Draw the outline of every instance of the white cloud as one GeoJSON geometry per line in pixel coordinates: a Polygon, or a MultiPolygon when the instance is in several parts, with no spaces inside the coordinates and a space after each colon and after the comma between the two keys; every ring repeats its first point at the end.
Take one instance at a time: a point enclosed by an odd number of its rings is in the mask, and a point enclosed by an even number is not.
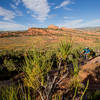
{"type": "MultiPolygon", "coordinates": [[[[46,19],[48,16],[49,10],[50,12],[50,6],[49,8],[47,0],[22,0],[23,4],[24,2],[25,7],[32,11],[34,13],[32,15],[36,14],[35,15],[36,17],[35,18],[40,21],[42,21],[46,20],[46,19]]],[[[33,15],[33,17],[34,17],[34,16],[33,15]]]]}
{"type": "Polygon", "coordinates": [[[18,11],[18,7],[16,5],[12,4],[9,5],[14,9],[14,10],[16,14],[16,16],[22,16],[23,14],[19,9],[18,11]]]}
{"type": "Polygon", "coordinates": [[[67,19],[74,19],[76,17],[64,16],[65,21],[67,19]]]}
{"type": "Polygon", "coordinates": [[[65,10],[72,11],[72,9],[67,7],[64,7],[65,10]]]}
{"type": "Polygon", "coordinates": [[[72,20],[70,21],[66,20],[65,19],[64,24],[59,24],[58,26],[62,27],[75,28],[89,27],[91,27],[100,26],[100,19],[91,20],[89,21],[84,21],[83,19],[80,19],[76,20],[72,20]]]}
{"type": "Polygon", "coordinates": [[[100,26],[100,19],[96,19],[94,20],[88,21],[84,23],[81,24],[81,27],[91,27],[100,26]]]}
{"type": "MultiPolygon", "coordinates": [[[[66,0],[64,1],[59,5],[55,7],[55,9],[64,7],[72,3],[71,2],[70,0],[66,0]]],[[[69,9],[68,7],[67,9],[69,9]]]]}
{"type": "Polygon", "coordinates": [[[56,14],[53,14],[48,16],[49,19],[53,18],[57,16],[56,14]]]}
{"type": "Polygon", "coordinates": [[[17,9],[17,5],[16,7],[15,5],[11,3],[10,5],[13,9],[17,9]]]}
{"type": "Polygon", "coordinates": [[[16,16],[23,16],[23,13],[19,10],[16,9],[15,12],[16,12],[16,16]]]}
{"type": "Polygon", "coordinates": [[[13,0],[13,1],[17,7],[20,3],[22,1],[20,0],[13,0]]]}
{"type": "Polygon", "coordinates": [[[0,21],[0,30],[25,30],[26,28],[24,25],[20,24],[18,24],[10,22],[6,22],[0,21]]]}
{"type": "Polygon", "coordinates": [[[15,17],[15,13],[12,11],[5,9],[1,7],[0,8],[0,16],[4,17],[3,18],[3,20],[11,20],[15,17]]]}
{"type": "Polygon", "coordinates": [[[28,10],[27,13],[28,14],[32,13],[28,10]]]}
{"type": "Polygon", "coordinates": [[[70,27],[78,27],[81,22],[82,24],[83,20],[81,19],[78,20],[66,21],[66,24],[70,27]]]}

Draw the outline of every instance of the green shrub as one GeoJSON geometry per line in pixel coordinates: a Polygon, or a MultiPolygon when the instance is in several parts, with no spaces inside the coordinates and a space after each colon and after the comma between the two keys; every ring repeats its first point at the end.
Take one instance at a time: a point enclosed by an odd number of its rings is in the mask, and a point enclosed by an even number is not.
{"type": "MultiPolygon", "coordinates": [[[[51,56],[47,53],[43,55],[35,50],[32,52],[31,51],[32,56],[25,57],[25,63],[24,70],[27,76],[24,80],[25,84],[29,86],[30,87],[31,87],[36,90],[38,90],[38,87],[39,89],[42,84],[42,86],[46,85],[45,81],[45,77],[49,70],[50,71],[51,70],[52,62],[51,63],[50,58],[51,56]]],[[[30,53],[31,52],[28,52],[28,56],[30,53]]]]}
{"type": "Polygon", "coordinates": [[[57,55],[59,59],[66,60],[67,58],[71,53],[72,47],[71,43],[62,42],[61,41],[60,46],[58,49],[57,55]]]}
{"type": "MultiPolygon", "coordinates": [[[[72,79],[69,88],[73,96],[73,100],[75,98],[78,93],[78,92],[85,93],[86,89],[84,90],[85,87],[84,86],[80,80],[79,80],[77,76],[79,71],[79,67],[80,53],[81,48],[77,49],[73,49],[71,43],[61,42],[59,48],[57,50],[53,51],[39,51],[35,49],[26,52],[20,51],[10,51],[5,52],[0,55],[0,59],[2,60],[1,64],[5,66],[9,71],[18,71],[17,68],[21,66],[20,70],[25,72],[24,84],[25,86],[33,89],[37,92],[39,93],[41,90],[41,88],[43,93],[44,88],[46,88],[48,84],[47,83],[48,72],[49,72],[56,69],[55,68],[54,66],[56,66],[57,69],[60,73],[58,79],[60,79],[60,75],[62,77],[64,73],[70,73],[67,71],[70,71],[71,67],[73,67],[72,75],[72,79]],[[74,94],[72,93],[74,90],[74,94]],[[70,66],[71,63],[72,66],[70,66]],[[84,91],[84,92],[82,91],[83,89],[84,91]],[[69,70],[67,70],[68,68],[69,70]]],[[[16,94],[17,94],[19,90],[20,92],[19,87],[17,91],[16,88],[10,88],[5,92],[5,93],[9,100],[17,100],[16,94]],[[9,97],[10,93],[12,94],[11,97],[9,97]],[[7,91],[10,91],[9,94],[7,91]]],[[[20,95],[21,93],[22,100],[31,100],[30,95],[30,90],[29,93],[29,99],[25,99],[26,94],[21,92],[20,95]],[[24,94],[24,98],[23,96],[24,94]]],[[[3,95],[4,95],[3,91],[2,94],[3,95]]],[[[5,98],[2,100],[6,100],[5,98]]]]}
{"type": "Polygon", "coordinates": [[[4,65],[7,69],[8,71],[12,71],[16,70],[15,63],[14,65],[13,59],[8,59],[10,60],[4,59],[4,65]]]}

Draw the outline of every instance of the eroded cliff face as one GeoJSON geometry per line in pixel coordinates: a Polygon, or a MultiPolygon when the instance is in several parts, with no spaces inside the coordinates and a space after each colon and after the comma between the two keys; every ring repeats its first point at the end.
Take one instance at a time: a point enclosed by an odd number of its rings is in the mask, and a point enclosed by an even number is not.
{"type": "Polygon", "coordinates": [[[0,37],[4,37],[17,36],[23,36],[28,32],[24,31],[26,32],[6,32],[0,33],[0,37]]]}
{"type": "Polygon", "coordinates": [[[52,24],[48,26],[48,29],[59,29],[59,27],[52,24]]]}
{"type": "Polygon", "coordinates": [[[59,34],[66,33],[66,31],[68,31],[72,32],[73,30],[74,29],[64,28],[65,27],[59,28],[59,27],[52,24],[53,25],[49,25],[48,28],[29,28],[26,34],[24,35],[38,35],[39,34],[44,35],[48,34],[46,35],[50,34],[48,35],[53,34],[59,34]]]}
{"type": "Polygon", "coordinates": [[[34,28],[29,28],[28,30],[21,32],[22,31],[12,32],[5,32],[0,34],[0,37],[13,36],[26,36],[39,35],[46,35],[59,34],[66,34],[68,32],[72,32],[70,33],[75,32],[77,32],[77,30],[66,28],[65,27],[59,28],[59,27],[52,24],[53,25],[49,25],[48,28],[36,28],[32,27],[34,28]]]}
{"type": "Polygon", "coordinates": [[[25,35],[33,35],[44,34],[48,34],[57,33],[58,31],[56,30],[59,30],[59,27],[52,24],[53,25],[49,25],[48,28],[44,29],[45,28],[29,28],[27,34],[25,35]],[[56,31],[57,31],[57,32],[56,33],[56,31]]]}
{"type": "Polygon", "coordinates": [[[25,34],[28,35],[34,35],[43,34],[47,34],[46,30],[45,29],[35,28],[29,28],[27,33],[25,34]]]}
{"type": "Polygon", "coordinates": [[[53,34],[57,34],[61,33],[61,29],[60,31],[59,28],[57,26],[52,25],[48,26],[48,28],[43,29],[45,28],[29,28],[26,34],[24,35],[47,35],[45,34],[49,35],[53,34]]]}

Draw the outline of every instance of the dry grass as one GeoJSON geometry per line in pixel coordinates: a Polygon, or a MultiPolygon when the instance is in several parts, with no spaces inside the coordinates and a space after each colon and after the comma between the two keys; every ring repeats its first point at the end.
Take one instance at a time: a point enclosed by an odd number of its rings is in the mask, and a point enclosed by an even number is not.
{"type": "Polygon", "coordinates": [[[92,33],[88,33],[79,31],[66,31],[56,30],[56,32],[55,30],[56,34],[48,35],[44,35],[28,36],[12,37],[8,37],[0,38],[0,50],[5,49],[26,49],[35,47],[36,48],[41,48],[41,49],[45,48],[49,48],[51,47],[56,48],[58,46],[59,42],[64,41],[70,41],[68,40],[72,41],[72,43],[76,46],[88,46],[93,48],[94,47],[98,47],[99,49],[100,38],[100,34],[98,33],[99,34],[95,33],[96,34],[92,33]]]}

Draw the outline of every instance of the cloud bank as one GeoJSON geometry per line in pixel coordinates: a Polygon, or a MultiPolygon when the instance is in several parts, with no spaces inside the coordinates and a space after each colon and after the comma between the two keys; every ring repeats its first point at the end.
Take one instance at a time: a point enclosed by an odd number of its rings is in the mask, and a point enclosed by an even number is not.
{"type": "Polygon", "coordinates": [[[33,12],[32,17],[37,19],[38,20],[42,22],[43,21],[45,21],[48,16],[49,11],[50,13],[50,8],[48,4],[47,0],[22,0],[23,3],[26,8],[27,8],[33,12]]]}
{"type": "Polygon", "coordinates": [[[0,7],[0,16],[4,17],[3,18],[3,20],[11,20],[17,15],[12,11],[8,10],[2,7],[0,7]]]}
{"type": "Polygon", "coordinates": [[[12,22],[6,22],[0,21],[0,30],[25,30],[26,28],[27,27],[21,24],[17,24],[12,22]]]}
{"type": "Polygon", "coordinates": [[[64,26],[62,27],[74,28],[78,28],[89,27],[93,27],[100,26],[100,19],[96,19],[88,21],[84,21],[83,19],[79,19],[75,20],[66,20],[62,23],[57,25],[61,27],[64,26]],[[63,23],[64,23],[64,24],[63,25],[63,23]]]}

